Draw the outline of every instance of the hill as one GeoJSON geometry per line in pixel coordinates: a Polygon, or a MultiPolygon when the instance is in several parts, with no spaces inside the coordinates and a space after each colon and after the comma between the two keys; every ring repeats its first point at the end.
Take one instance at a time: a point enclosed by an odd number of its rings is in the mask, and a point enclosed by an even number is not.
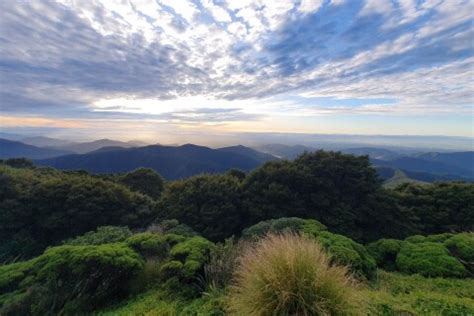
{"type": "Polygon", "coordinates": [[[456,166],[467,170],[474,171],[474,151],[468,151],[466,152],[458,152],[444,153],[432,152],[420,154],[415,157],[425,160],[443,163],[456,166]]]}
{"type": "Polygon", "coordinates": [[[64,155],[71,153],[64,150],[60,150],[49,148],[43,148],[22,143],[23,142],[9,140],[0,138],[0,159],[13,158],[18,158],[22,157],[32,159],[42,159],[64,155]]]}
{"type": "Polygon", "coordinates": [[[121,147],[128,148],[142,146],[147,144],[137,141],[130,141],[126,142],[107,139],[99,139],[101,140],[90,141],[92,142],[75,143],[62,146],[57,146],[54,148],[58,149],[76,153],[83,154],[97,150],[104,147],[121,147]]]}
{"type": "Polygon", "coordinates": [[[34,137],[30,137],[22,138],[20,141],[26,144],[35,146],[40,147],[52,147],[69,146],[74,144],[75,143],[67,140],[65,140],[59,139],[41,136],[32,136],[34,137]]]}
{"type": "Polygon", "coordinates": [[[429,173],[429,174],[446,176],[453,180],[457,179],[461,180],[466,179],[474,179],[474,170],[461,167],[457,165],[433,160],[427,160],[414,157],[407,157],[400,157],[393,160],[384,160],[371,158],[371,161],[374,166],[390,167],[396,169],[400,169],[417,173],[429,173]]]}
{"type": "Polygon", "coordinates": [[[272,157],[242,146],[230,147],[215,149],[189,144],[177,147],[157,145],[133,148],[105,148],[87,154],[71,155],[35,161],[39,165],[49,166],[65,170],[74,170],[81,169],[96,173],[113,173],[130,171],[140,167],[152,168],[167,179],[178,179],[201,173],[215,173],[224,172],[230,169],[235,168],[247,171],[260,165],[272,157]]]}

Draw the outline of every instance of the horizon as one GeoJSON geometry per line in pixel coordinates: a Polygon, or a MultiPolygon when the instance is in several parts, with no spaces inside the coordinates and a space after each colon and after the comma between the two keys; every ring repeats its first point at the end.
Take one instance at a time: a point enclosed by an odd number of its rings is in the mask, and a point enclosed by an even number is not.
{"type": "MultiPolygon", "coordinates": [[[[103,138],[163,143],[197,143],[201,145],[271,143],[281,135],[288,144],[309,144],[321,141],[318,137],[349,137],[351,142],[364,137],[399,138],[399,146],[406,146],[406,138],[441,138],[425,145],[434,148],[474,148],[473,104],[474,32],[472,17],[474,1],[377,1],[317,0],[273,1],[190,0],[173,2],[168,0],[146,1],[108,1],[86,2],[42,0],[32,1],[1,1],[0,37],[2,42],[0,57],[0,132],[83,141],[103,138]],[[452,143],[442,137],[453,137],[464,143],[452,143]]],[[[424,145],[422,140],[407,141],[415,147],[424,145]]]]}

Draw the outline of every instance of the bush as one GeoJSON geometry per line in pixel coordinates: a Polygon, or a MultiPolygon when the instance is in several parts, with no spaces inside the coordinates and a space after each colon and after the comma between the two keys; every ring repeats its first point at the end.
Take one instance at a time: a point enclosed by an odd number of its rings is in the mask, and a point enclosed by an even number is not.
{"type": "Polygon", "coordinates": [[[315,220],[311,219],[303,219],[295,217],[288,217],[286,218],[272,219],[260,222],[248,228],[243,230],[242,237],[246,238],[253,239],[264,236],[269,233],[274,233],[301,232],[308,233],[312,235],[316,235],[321,231],[326,230],[326,226],[315,220]]]}
{"type": "Polygon", "coordinates": [[[52,314],[80,314],[94,309],[128,293],[129,282],[143,267],[143,262],[138,255],[124,244],[117,243],[97,246],[72,246],[68,245],[50,248],[42,255],[29,261],[0,267],[0,285],[2,297],[8,297],[2,304],[0,314],[10,314],[14,315],[29,314],[37,315],[52,314]]]}
{"type": "Polygon", "coordinates": [[[81,236],[65,241],[64,244],[71,245],[97,245],[111,243],[121,242],[125,240],[132,235],[131,231],[128,227],[112,226],[101,226],[94,231],[88,232],[81,236]]]}
{"type": "Polygon", "coordinates": [[[356,274],[356,276],[370,279],[374,276],[376,269],[376,264],[374,259],[370,256],[365,247],[349,238],[344,236],[335,234],[325,231],[323,231],[315,238],[323,247],[327,251],[331,254],[331,260],[335,263],[348,266],[352,272],[356,274]]]}
{"type": "Polygon", "coordinates": [[[422,243],[426,242],[426,237],[421,235],[412,235],[414,236],[410,236],[405,239],[406,242],[415,243],[422,243]]]}
{"type": "Polygon", "coordinates": [[[410,274],[415,274],[417,273],[429,277],[463,277],[466,272],[464,266],[455,258],[450,255],[447,249],[443,244],[430,242],[420,243],[416,243],[404,242],[398,255],[396,261],[397,268],[402,272],[410,274]]]}
{"type": "Polygon", "coordinates": [[[239,260],[239,265],[235,273],[234,283],[230,289],[230,298],[229,302],[231,314],[241,315],[349,315],[357,311],[359,302],[354,287],[354,282],[346,267],[331,265],[329,258],[318,243],[304,236],[287,234],[283,235],[270,235],[244,250],[239,260]]]}
{"type": "Polygon", "coordinates": [[[164,220],[158,223],[154,223],[150,225],[147,229],[148,232],[167,234],[174,234],[189,237],[197,236],[199,234],[192,229],[192,228],[185,224],[181,224],[175,219],[171,219],[167,220],[164,220]]]}
{"type": "Polygon", "coordinates": [[[168,240],[164,235],[146,232],[147,233],[139,233],[134,235],[130,237],[125,241],[127,245],[142,255],[146,258],[153,259],[160,258],[158,259],[163,259],[167,257],[169,253],[170,246],[168,240]]]}
{"type": "Polygon", "coordinates": [[[286,218],[274,219],[260,222],[244,230],[242,234],[244,238],[252,239],[256,239],[263,236],[268,233],[276,234],[277,233],[298,233],[306,235],[312,238],[316,238],[331,255],[334,262],[344,265],[348,265],[353,272],[358,276],[363,276],[367,278],[371,278],[375,272],[376,266],[375,262],[364,247],[351,239],[344,236],[331,233],[326,230],[326,226],[315,220],[311,219],[302,219],[301,218],[286,218]]]}
{"type": "Polygon", "coordinates": [[[375,259],[377,266],[384,269],[388,271],[392,271],[396,270],[396,258],[401,248],[402,241],[393,239],[382,239],[375,242],[368,244],[366,248],[371,256],[375,259]]]}
{"type": "Polygon", "coordinates": [[[462,233],[455,235],[444,242],[444,244],[448,249],[452,255],[462,262],[471,275],[474,275],[474,233],[462,233]]]}
{"type": "Polygon", "coordinates": [[[132,228],[145,227],[156,217],[155,208],[155,202],[147,196],[131,191],[123,185],[95,177],[84,172],[62,172],[52,169],[38,168],[34,169],[22,168],[13,168],[0,164],[0,262],[31,258],[39,255],[49,246],[59,245],[62,241],[94,230],[98,227],[107,225],[120,226],[126,225],[132,228]]]}
{"type": "MultiPolygon", "coordinates": [[[[209,257],[210,252],[214,245],[209,241],[202,237],[196,236],[179,243],[172,247],[170,251],[170,256],[173,267],[174,268],[178,267],[178,261],[181,265],[177,272],[179,276],[185,279],[192,279],[196,277],[197,273],[202,271],[209,257]]],[[[166,263],[162,268],[167,271],[168,265],[166,263]]]]}

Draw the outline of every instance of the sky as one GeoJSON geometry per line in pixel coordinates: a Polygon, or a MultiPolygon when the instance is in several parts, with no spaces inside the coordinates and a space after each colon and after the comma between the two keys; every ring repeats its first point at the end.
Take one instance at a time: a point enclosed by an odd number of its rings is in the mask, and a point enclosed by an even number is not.
{"type": "Polygon", "coordinates": [[[186,138],[241,133],[296,133],[376,135],[436,135],[473,137],[474,73],[474,0],[280,0],[276,1],[220,0],[61,0],[0,0],[0,130],[6,132],[89,139],[102,137],[169,142],[185,142],[186,138]]]}

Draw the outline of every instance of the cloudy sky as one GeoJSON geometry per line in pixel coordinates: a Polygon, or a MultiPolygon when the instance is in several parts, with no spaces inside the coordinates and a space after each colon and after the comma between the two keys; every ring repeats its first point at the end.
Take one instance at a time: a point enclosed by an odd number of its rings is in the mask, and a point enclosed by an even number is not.
{"type": "Polygon", "coordinates": [[[50,135],[173,140],[177,137],[205,131],[209,134],[244,132],[445,135],[473,136],[474,72],[474,33],[473,22],[474,0],[296,0],[292,1],[204,0],[61,0],[0,0],[0,123],[2,131],[22,133],[31,131],[50,135]]]}

